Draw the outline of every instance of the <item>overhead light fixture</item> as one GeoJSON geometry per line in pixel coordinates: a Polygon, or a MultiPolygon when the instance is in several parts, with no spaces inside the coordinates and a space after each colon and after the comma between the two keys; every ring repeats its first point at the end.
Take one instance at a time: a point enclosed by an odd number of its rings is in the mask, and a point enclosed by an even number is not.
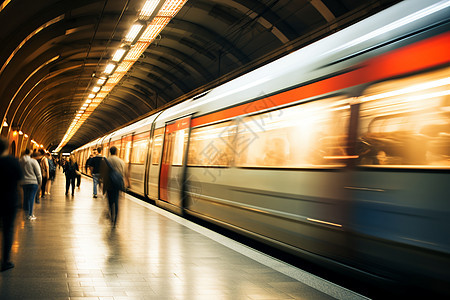
{"type": "Polygon", "coordinates": [[[70,126],[56,150],[58,152],[62,149],[77,131],[83,123],[113,89],[131,67],[142,55],[153,41],[171,20],[180,10],[188,0],[165,0],[164,2],[155,0],[147,0],[138,15],[139,20],[132,26],[123,40],[126,44],[119,47],[125,49],[125,52],[117,50],[112,59],[103,72],[101,77],[97,81],[97,85],[101,86],[100,90],[97,92],[95,97],[86,101],[93,101],[82,115],[78,112],[78,117],[73,120],[70,126]],[[155,14],[156,8],[159,11],[155,14]],[[147,26],[148,19],[150,24],[147,26]],[[156,16],[151,20],[150,18],[156,16]]]}
{"type": "Polygon", "coordinates": [[[104,73],[109,75],[110,74],[111,74],[116,66],[116,65],[111,63],[107,65],[104,71],[104,73]]]}
{"type": "Polygon", "coordinates": [[[3,127],[8,127],[8,122],[7,124],[6,119],[3,123],[3,127]]]}
{"type": "Polygon", "coordinates": [[[92,89],[93,92],[96,93],[100,90],[100,87],[98,86],[94,86],[92,89]]]}
{"type": "Polygon", "coordinates": [[[130,29],[126,36],[125,37],[124,41],[133,44],[136,42],[139,35],[144,27],[144,24],[140,23],[135,23],[130,29]]]}
{"type": "Polygon", "coordinates": [[[121,61],[121,59],[122,59],[124,55],[127,50],[128,49],[123,48],[119,48],[119,50],[118,48],[113,56],[112,61],[117,62],[121,61]]]}
{"type": "Polygon", "coordinates": [[[143,20],[147,20],[153,13],[156,7],[159,3],[161,1],[157,0],[147,0],[144,5],[140,12],[139,17],[139,19],[143,20]]]}
{"type": "Polygon", "coordinates": [[[88,95],[88,98],[92,99],[95,98],[95,94],[92,93],[88,95]]]}
{"type": "Polygon", "coordinates": [[[18,133],[20,134],[18,135],[23,135],[23,133],[20,129],[18,133]]]}
{"type": "Polygon", "coordinates": [[[28,138],[28,135],[26,134],[23,136],[26,138],[28,138]]]}
{"type": "Polygon", "coordinates": [[[100,77],[102,78],[98,79],[97,84],[99,85],[103,85],[105,82],[107,78],[105,77],[100,77]]]}
{"type": "Polygon", "coordinates": [[[88,104],[92,102],[92,100],[90,99],[88,99],[84,102],[88,104]]]}

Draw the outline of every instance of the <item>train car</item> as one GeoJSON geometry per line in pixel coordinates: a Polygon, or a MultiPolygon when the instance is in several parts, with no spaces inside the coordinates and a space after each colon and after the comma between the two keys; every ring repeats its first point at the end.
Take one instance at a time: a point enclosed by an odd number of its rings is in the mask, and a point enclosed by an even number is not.
{"type": "Polygon", "coordinates": [[[447,184],[450,180],[450,35],[449,31],[450,1],[433,1],[412,0],[404,1],[360,22],[227,83],[114,132],[109,139],[102,138],[74,151],[88,153],[88,149],[102,141],[104,148],[114,145],[121,149],[120,155],[128,164],[132,179],[131,190],[154,201],[158,205],[179,214],[193,215],[244,234],[297,255],[330,265],[412,284],[428,284],[432,289],[447,293],[450,279],[450,190],[447,184]]]}

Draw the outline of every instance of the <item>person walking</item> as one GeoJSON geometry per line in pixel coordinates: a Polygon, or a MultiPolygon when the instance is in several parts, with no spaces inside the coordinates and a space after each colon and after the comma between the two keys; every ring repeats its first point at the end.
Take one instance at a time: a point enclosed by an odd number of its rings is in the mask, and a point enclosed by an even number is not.
{"type": "Polygon", "coordinates": [[[24,178],[22,182],[24,209],[27,215],[27,219],[32,220],[36,219],[33,213],[33,208],[36,195],[38,192],[38,188],[42,181],[41,170],[38,162],[30,157],[30,150],[26,149],[22,157],[19,162],[24,174],[24,178]]]}
{"type": "Polygon", "coordinates": [[[39,149],[39,153],[40,159],[39,163],[41,168],[42,179],[41,192],[41,198],[45,198],[46,193],[47,194],[46,190],[47,186],[47,182],[49,178],[49,167],[48,160],[45,154],[46,154],[44,150],[43,149],[39,149]]]}
{"type": "Polygon", "coordinates": [[[0,218],[2,222],[2,250],[1,271],[5,271],[14,267],[14,264],[10,261],[10,256],[14,233],[14,222],[16,214],[18,199],[18,185],[23,176],[23,174],[19,163],[17,159],[8,155],[8,142],[4,139],[0,137],[0,171],[0,190],[2,194],[0,198],[0,218]]]}
{"type": "Polygon", "coordinates": [[[78,165],[73,155],[70,155],[69,159],[68,160],[64,165],[63,173],[64,171],[66,178],[66,190],[65,195],[68,195],[70,185],[72,185],[71,194],[73,197],[74,195],[75,185],[75,181],[77,174],[79,171],[78,165]]]}
{"type": "Polygon", "coordinates": [[[118,214],[119,206],[118,208],[119,194],[124,188],[126,182],[128,187],[128,177],[125,171],[125,165],[124,161],[117,156],[117,149],[114,145],[109,149],[111,155],[103,161],[101,168],[101,172],[103,180],[103,187],[108,199],[108,203],[111,223],[115,227],[117,222],[118,214]]]}
{"type": "Polygon", "coordinates": [[[101,154],[102,148],[98,147],[94,153],[97,156],[92,157],[89,163],[89,168],[90,168],[93,179],[93,197],[97,199],[97,187],[99,184],[101,176],[100,173],[100,169],[103,158],[101,154]]]}

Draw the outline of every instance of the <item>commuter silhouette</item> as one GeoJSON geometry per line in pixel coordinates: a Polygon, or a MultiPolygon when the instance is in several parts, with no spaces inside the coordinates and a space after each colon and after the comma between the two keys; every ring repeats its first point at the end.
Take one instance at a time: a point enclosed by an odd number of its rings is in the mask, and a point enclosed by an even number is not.
{"type": "Polygon", "coordinates": [[[71,191],[72,196],[74,195],[75,185],[75,181],[77,174],[79,171],[78,165],[74,157],[74,156],[71,155],[68,160],[64,165],[63,173],[64,171],[66,178],[66,190],[65,195],[68,195],[70,184],[72,187],[71,191]]]}
{"type": "Polygon", "coordinates": [[[1,271],[4,271],[13,268],[14,266],[10,259],[10,254],[13,240],[14,228],[14,223],[18,200],[18,183],[22,178],[23,174],[17,159],[8,155],[8,142],[2,138],[0,138],[0,171],[0,191],[2,194],[0,198],[0,217],[2,221],[2,226],[3,230],[2,235],[2,252],[1,271]]]}
{"type": "Polygon", "coordinates": [[[118,212],[119,208],[118,207],[119,196],[120,190],[124,189],[125,182],[129,182],[125,172],[125,165],[124,161],[117,156],[117,149],[114,145],[109,150],[111,155],[106,159],[102,162],[101,169],[101,173],[103,180],[103,188],[107,195],[110,215],[111,223],[115,226],[117,222],[118,212]]]}
{"type": "Polygon", "coordinates": [[[20,165],[22,168],[24,174],[24,178],[22,182],[24,205],[24,209],[27,215],[27,219],[32,220],[36,219],[33,213],[33,209],[35,198],[38,193],[38,189],[42,181],[41,170],[37,160],[30,157],[30,150],[26,149],[23,156],[20,160],[20,165]]]}

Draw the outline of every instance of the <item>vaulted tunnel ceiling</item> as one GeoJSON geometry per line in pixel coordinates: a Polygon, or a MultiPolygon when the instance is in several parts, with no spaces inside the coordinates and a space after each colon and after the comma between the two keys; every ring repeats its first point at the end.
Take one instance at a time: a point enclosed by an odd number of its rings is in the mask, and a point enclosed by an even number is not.
{"type": "MultiPolygon", "coordinates": [[[[128,123],[168,104],[180,101],[240,75],[366,17],[398,1],[391,0],[189,0],[121,80],[78,130],[62,151],[70,151],[116,128],[128,123]]],[[[145,0],[0,0],[0,117],[10,125],[1,129],[3,137],[13,130],[21,130],[47,148],[55,148],[60,142],[75,116],[76,112],[85,100],[93,83],[109,61],[137,16],[145,0]]]]}

